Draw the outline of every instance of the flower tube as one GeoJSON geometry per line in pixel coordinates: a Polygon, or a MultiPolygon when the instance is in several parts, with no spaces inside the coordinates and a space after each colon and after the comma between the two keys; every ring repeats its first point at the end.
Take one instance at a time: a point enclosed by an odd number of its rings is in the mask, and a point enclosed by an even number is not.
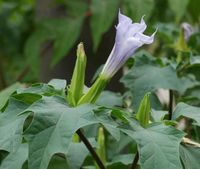
{"type": "Polygon", "coordinates": [[[115,74],[124,64],[135,51],[140,47],[145,44],[150,44],[153,42],[156,31],[150,36],[144,35],[143,33],[147,27],[142,17],[140,23],[132,23],[132,20],[128,17],[124,15],[119,11],[118,18],[118,24],[116,27],[116,34],[115,43],[113,48],[106,63],[103,68],[103,69],[98,78],[92,86],[84,96],[79,100],[78,104],[89,103],[94,103],[97,99],[109,81],[115,74]]]}

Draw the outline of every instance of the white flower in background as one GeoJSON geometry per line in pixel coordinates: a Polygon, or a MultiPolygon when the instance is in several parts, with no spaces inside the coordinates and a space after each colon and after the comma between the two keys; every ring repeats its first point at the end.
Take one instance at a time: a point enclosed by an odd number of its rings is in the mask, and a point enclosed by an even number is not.
{"type": "Polygon", "coordinates": [[[101,73],[104,77],[110,78],[117,72],[133,53],[140,47],[145,44],[150,44],[153,42],[154,38],[155,32],[150,36],[144,35],[143,33],[147,27],[142,16],[140,23],[132,23],[132,20],[128,17],[120,13],[120,11],[119,10],[118,19],[118,24],[116,27],[116,34],[115,43],[111,53],[101,73]]]}
{"type": "Polygon", "coordinates": [[[169,105],[169,90],[167,89],[163,89],[161,88],[157,90],[156,93],[158,98],[162,105],[170,106],[169,105]]]}
{"type": "Polygon", "coordinates": [[[181,26],[183,30],[184,38],[186,42],[188,41],[190,37],[194,32],[193,28],[189,23],[185,22],[181,24],[181,26]]]}

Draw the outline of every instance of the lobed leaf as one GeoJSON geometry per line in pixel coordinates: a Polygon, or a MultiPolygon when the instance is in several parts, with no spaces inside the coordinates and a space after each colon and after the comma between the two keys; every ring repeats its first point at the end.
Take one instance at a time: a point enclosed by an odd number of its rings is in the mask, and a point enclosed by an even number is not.
{"type": "Polygon", "coordinates": [[[182,169],[181,163],[179,157],[179,145],[184,134],[178,130],[172,127],[166,126],[162,124],[155,124],[145,129],[140,126],[136,122],[132,121],[130,123],[132,130],[124,129],[121,130],[128,135],[134,140],[137,141],[140,160],[141,168],[144,169],[161,169],[159,168],[166,169],[182,169]]]}
{"type": "Polygon", "coordinates": [[[200,126],[200,109],[199,107],[191,106],[187,104],[183,103],[178,103],[178,104],[175,108],[174,112],[173,113],[173,117],[171,118],[176,119],[182,116],[184,116],[192,119],[197,122],[194,124],[200,126]]]}

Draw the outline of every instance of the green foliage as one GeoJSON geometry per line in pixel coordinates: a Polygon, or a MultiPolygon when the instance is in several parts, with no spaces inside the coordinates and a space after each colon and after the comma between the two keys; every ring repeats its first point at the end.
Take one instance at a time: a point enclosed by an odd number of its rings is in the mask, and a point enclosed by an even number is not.
{"type": "Polygon", "coordinates": [[[180,148],[180,152],[181,160],[183,163],[185,167],[185,169],[196,169],[200,167],[200,162],[198,158],[200,154],[200,148],[195,147],[187,145],[181,145],[180,148]]]}
{"type": "Polygon", "coordinates": [[[34,112],[34,117],[32,122],[30,126],[25,133],[25,137],[29,143],[29,165],[30,169],[34,168],[43,169],[47,168],[49,162],[52,156],[57,152],[64,153],[66,152],[68,148],[73,135],[76,130],[87,125],[95,123],[88,119],[94,118],[91,111],[96,109],[96,107],[87,105],[76,108],[70,108],[65,104],[65,100],[55,97],[45,98],[36,103],[29,107],[26,111],[34,112]],[[59,142],[61,144],[56,144],[59,142]]]}
{"type": "Polygon", "coordinates": [[[200,108],[198,107],[191,106],[184,103],[179,103],[176,107],[173,114],[173,118],[175,119],[180,117],[183,116],[190,118],[196,121],[195,125],[199,125],[200,127],[200,108]]]}
{"type": "Polygon", "coordinates": [[[179,157],[179,143],[180,143],[183,136],[183,133],[171,127],[168,127],[161,124],[155,124],[150,126],[146,129],[145,129],[141,127],[136,123],[135,122],[131,122],[131,126],[133,130],[123,130],[123,132],[127,133],[130,137],[136,141],[138,145],[138,149],[140,156],[140,161],[142,169],[149,169],[149,165],[150,166],[155,169],[163,168],[164,169],[170,168],[175,169],[182,169],[181,163],[179,157]]]}
{"type": "Polygon", "coordinates": [[[110,27],[113,22],[114,18],[115,19],[118,8],[119,0],[100,0],[102,1],[96,0],[92,0],[91,9],[92,14],[91,18],[91,22],[90,22],[92,34],[94,47],[93,47],[95,51],[96,51],[102,36],[110,27]]]}
{"type": "Polygon", "coordinates": [[[22,144],[17,148],[18,149],[12,152],[5,158],[0,167],[0,169],[21,169],[28,156],[28,148],[27,144],[22,144]]]}
{"type": "Polygon", "coordinates": [[[24,114],[20,116],[18,116],[18,114],[25,110],[28,106],[28,105],[21,101],[14,98],[10,98],[12,99],[9,99],[9,104],[4,112],[0,114],[1,118],[0,119],[1,124],[0,127],[0,148],[1,150],[5,150],[11,152],[13,152],[17,150],[22,141],[23,125],[24,122],[27,116],[28,115],[24,114]]]}
{"type": "Polygon", "coordinates": [[[193,20],[193,21],[197,21],[198,20],[200,15],[200,11],[198,9],[199,4],[200,6],[200,2],[197,0],[190,0],[189,3],[188,7],[189,9],[190,14],[191,12],[191,16],[193,20]]]}
{"type": "Polygon", "coordinates": [[[3,106],[4,106],[7,101],[9,97],[16,89],[20,87],[20,84],[18,83],[16,83],[12,85],[0,92],[0,110],[1,110],[3,106]]]}
{"type": "Polygon", "coordinates": [[[53,57],[52,62],[52,66],[56,65],[65,55],[67,53],[68,53],[71,48],[76,41],[79,35],[83,21],[83,17],[78,17],[80,18],[67,20],[66,21],[62,20],[60,22],[60,26],[56,24],[53,25],[60,28],[57,30],[55,39],[53,57]]]}
{"type": "Polygon", "coordinates": [[[169,5],[171,9],[172,9],[175,14],[176,21],[178,21],[178,23],[183,16],[187,8],[187,6],[189,2],[189,0],[174,0],[176,1],[172,0],[169,0],[169,5]]]}
{"type": "Polygon", "coordinates": [[[129,0],[124,0],[123,7],[123,11],[124,9],[125,14],[131,17],[132,17],[133,20],[139,21],[141,17],[145,15],[145,18],[149,19],[153,11],[154,7],[154,0],[142,0],[144,1],[138,0],[133,0],[135,1],[129,0]]]}
{"type": "MultiPolygon", "coordinates": [[[[1,21],[0,42],[0,83],[5,81],[6,86],[15,83],[0,92],[0,169],[91,169],[97,168],[97,163],[82,138],[77,136],[77,131],[81,131],[108,169],[130,169],[139,152],[139,160],[136,168],[147,169],[200,169],[199,161],[200,151],[199,145],[200,137],[200,57],[200,37],[198,24],[199,18],[199,0],[93,0],[89,1],[77,0],[57,0],[50,4],[49,8],[58,10],[62,16],[46,17],[33,21],[34,2],[30,0],[21,0],[17,3],[13,0],[0,1],[0,17],[1,21]],[[104,36],[116,22],[119,8],[124,13],[131,17],[134,21],[139,21],[142,16],[146,15],[147,24],[150,32],[158,28],[154,44],[133,55],[123,69],[121,81],[124,86],[120,93],[109,91],[102,91],[110,80],[98,75],[100,71],[95,74],[93,81],[97,80],[91,88],[84,85],[85,61],[82,69],[77,69],[74,83],[67,84],[65,79],[53,79],[48,83],[23,84],[14,82],[24,73],[24,69],[28,68],[29,76],[23,80],[28,82],[37,80],[42,56],[46,49],[52,48],[50,66],[56,66],[71,50],[78,39],[85,40],[85,31],[92,35],[88,39],[93,40],[92,51],[88,41],[86,50],[98,53],[98,49],[104,36]],[[186,21],[195,25],[194,33],[188,40],[184,39],[181,23],[186,21]],[[73,88],[73,93],[76,99],[73,105],[69,100],[71,85],[73,88]],[[166,89],[165,96],[159,93],[159,89],[166,89]],[[168,119],[170,113],[172,113],[172,119],[168,119]],[[170,90],[171,95],[167,96],[170,90]]],[[[114,41],[109,45],[109,40],[104,47],[112,48],[114,41]]]]}
{"type": "Polygon", "coordinates": [[[185,90],[190,87],[193,87],[196,83],[195,79],[186,76],[184,77],[178,77],[177,74],[176,69],[171,65],[167,65],[165,66],[160,59],[156,59],[149,55],[142,52],[135,54],[135,64],[130,70],[121,80],[127,88],[131,91],[133,98],[134,102],[133,103],[133,107],[137,109],[141,100],[145,93],[149,92],[153,92],[160,88],[168,89],[172,89],[177,91],[183,94],[185,90]]]}

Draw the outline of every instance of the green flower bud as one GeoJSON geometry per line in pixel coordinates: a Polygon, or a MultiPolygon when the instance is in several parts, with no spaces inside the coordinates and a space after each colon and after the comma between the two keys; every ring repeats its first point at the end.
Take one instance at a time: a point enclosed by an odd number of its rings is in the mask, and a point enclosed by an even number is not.
{"type": "Polygon", "coordinates": [[[82,97],[83,93],[84,84],[85,78],[85,73],[87,58],[86,60],[86,55],[84,49],[83,43],[81,43],[78,45],[77,54],[77,58],[73,74],[70,86],[69,87],[68,92],[67,99],[70,105],[75,106],[76,106],[80,98],[82,97]]]}
{"type": "Polygon", "coordinates": [[[150,118],[150,108],[151,110],[150,101],[150,93],[149,93],[145,94],[145,95],[140,103],[140,105],[138,111],[136,115],[136,117],[142,126],[145,127],[148,125],[150,118]]]}
{"type": "MultiPolygon", "coordinates": [[[[106,150],[105,145],[105,141],[104,130],[101,126],[98,131],[98,139],[97,137],[98,148],[96,150],[98,155],[102,161],[105,166],[106,163],[106,153],[105,148],[106,150]]],[[[100,169],[99,168],[96,164],[96,169],[100,169]]]]}

